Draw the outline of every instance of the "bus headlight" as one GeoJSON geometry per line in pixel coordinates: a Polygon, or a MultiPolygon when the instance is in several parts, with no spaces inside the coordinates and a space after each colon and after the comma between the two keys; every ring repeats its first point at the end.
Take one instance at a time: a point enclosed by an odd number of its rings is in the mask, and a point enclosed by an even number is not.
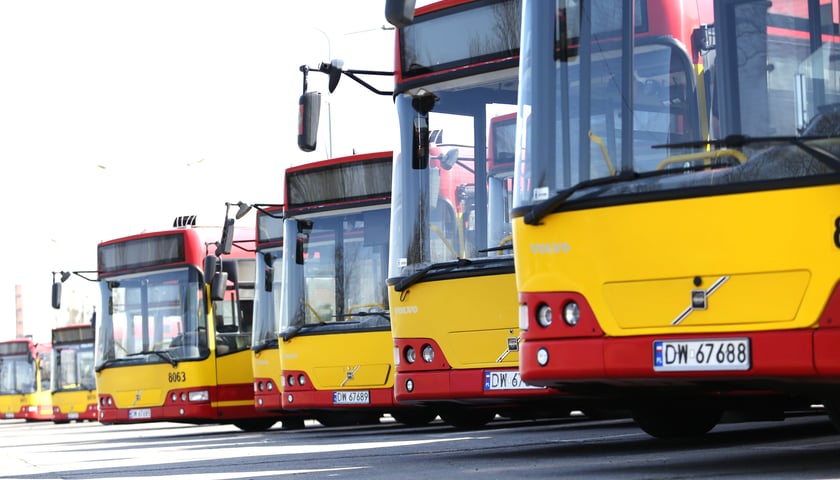
{"type": "Polygon", "coordinates": [[[288,375],[287,379],[287,383],[289,387],[295,386],[295,379],[293,375],[288,375]]]}
{"type": "Polygon", "coordinates": [[[563,314],[564,320],[566,324],[573,327],[578,324],[580,317],[580,309],[578,303],[571,301],[566,303],[563,310],[563,314]]]}
{"type": "Polygon", "coordinates": [[[305,386],[306,384],[306,379],[304,374],[300,374],[298,377],[298,382],[299,386],[305,386]]]}
{"type": "Polygon", "coordinates": [[[209,392],[205,390],[199,391],[190,391],[188,397],[191,402],[209,401],[209,392]]]}
{"type": "Polygon", "coordinates": [[[535,314],[537,322],[543,327],[545,328],[551,325],[553,316],[551,307],[546,304],[542,304],[537,307],[535,314]]]}
{"type": "Polygon", "coordinates": [[[435,354],[434,349],[431,345],[425,344],[422,348],[421,354],[424,361],[430,364],[434,359],[435,354]]]}
{"type": "Polygon", "coordinates": [[[405,383],[405,387],[407,392],[411,393],[413,391],[414,387],[414,383],[412,379],[407,379],[405,383]]]}
{"type": "Polygon", "coordinates": [[[406,358],[407,363],[412,364],[416,361],[416,352],[413,347],[409,346],[405,348],[404,355],[405,360],[406,358]]]}
{"type": "Polygon", "coordinates": [[[266,390],[270,392],[274,390],[273,382],[271,381],[267,381],[265,385],[266,385],[266,390]]]}

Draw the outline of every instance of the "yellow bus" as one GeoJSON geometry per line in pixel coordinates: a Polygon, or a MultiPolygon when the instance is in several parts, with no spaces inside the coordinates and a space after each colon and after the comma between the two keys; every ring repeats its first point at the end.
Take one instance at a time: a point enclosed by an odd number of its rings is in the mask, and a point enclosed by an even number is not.
{"type": "MultiPolygon", "coordinates": [[[[99,403],[99,420],[103,423],[124,423],[161,421],[232,424],[245,431],[267,430],[280,418],[276,413],[256,411],[254,403],[254,382],[250,351],[255,267],[252,229],[224,229],[195,226],[195,216],[177,217],[172,229],[145,233],[102,242],[98,248],[98,274],[102,295],[102,310],[95,326],[95,366],[99,403]]],[[[225,225],[232,224],[233,219],[225,219],[225,225]]]]}
{"type": "Polygon", "coordinates": [[[431,409],[397,406],[393,395],[394,364],[389,305],[385,281],[387,268],[392,156],[389,151],[326,160],[288,168],[285,173],[284,236],[287,240],[282,256],[282,285],[279,345],[283,411],[306,411],[325,426],[335,426],[376,423],[386,412],[398,421],[410,425],[426,424],[437,416],[431,409]]]}
{"type": "Polygon", "coordinates": [[[256,252],[256,279],[252,341],[252,366],[254,374],[255,406],[259,409],[279,411],[281,407],[281,392],[279,379],[280,363],[277,347],[278,340],[281,285],[283,234],[283,206],[262,207],[257,213],[256,252]]]}
{"type": "Polygon", "coordinates": [[[833,53],[838,49],[838,0],[706,0],[595,0],[588,2],[524,2],[514,197],[514,250],[523,337],[520,370],[527,383],[626,402],[643,431],[657,437],[701,435],[716,426],[725,410],[746,410],[753,416],[778,418],[788,408],[822,401],[838,425],[839,330],[833,319],[839,305],[840,215],[833,205],[840,196],[840,109],[840,66],[833,53]]]}
{"type": "Polygon", "coordinates": [[[509,213],[511,207],[520,17],[520,1],[456,1],[446,0],[415,9],[405,2],[387,2],[386,15],[397,28],[394,100],[400,129],[399,151],[395,152],[388,280],[396,365],[395,393],[398,403],[434,407],[446,423],[461,428],[481,427],[499,415],[517,418],[566,416],[574,407],[569,396],[552,389],[525,384],[519,376],[519,351],[518,308],[509,213]]]}
{"type": "Polygon", "coordinates": [[[52,419],[52,411],[50,393],[50,359],[51,345],[47,343],[35,343],[30,337],[0,342],[0,411],[3,419],[24,419],[28,421],[47,420],[52,419]]]}
{"type": "Polygon", "coordinates": [[[51,387],[52,417],[53,423],[66,423],[72,421],[98,421],[98,401],[94,371],[94,334],[92,324],[79,324],[53,328],[52,333],[51,387]]]}

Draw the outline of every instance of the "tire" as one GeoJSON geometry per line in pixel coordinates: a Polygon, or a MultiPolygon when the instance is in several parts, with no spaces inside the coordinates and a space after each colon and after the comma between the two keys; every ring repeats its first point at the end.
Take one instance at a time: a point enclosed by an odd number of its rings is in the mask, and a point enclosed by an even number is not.
{"type": "Polygon", "coordinates": [[[434,410],[420,407],[390,412],[392,417],[398,422],[404,425],[416,427],[428,425],[437,418],[437,414],[434,410]]]}
{"type": "Polygon", "coordinates": [[[303,417],[284,417],[282,420],[282,430],[298,430],[305,429],[305,422],[303,417]]]}
{"type": "Polygon", "coordinates": [[[838,431],[840,431],[840,398],[833,398],[823,402],[825,408],[828,414],[828,416],[831,422],[838,431]]]}
{"type": "MultiPolygon", "coordinates": [[[[717,407],[705,407],[658,405],[654,407],[641,407],[632,409],[632,417],[642,430],[654,437],[663,439],[684,438],[696,437],[704,435],[717,425],[721,418],[722,410],[717,407]]],[[[676,398],[674,402],[680,402],[676,398]]]]}
{"type": "Polygon", "coordinates": [[[243,431],[250,432],[254,432],[265,431],[271,428],[278,420],[274,418],[262,419],[264,418],[256,418],[254,419],[245,419],[233,422],[233,425],[243,431]]]}
{"type": "Polygon", "coordinates": [[[458,429],[475,429],[482,428],[495,418],[496,412],[492,410],[479,408],[471,408],[466,407],[462,408],[457,408],[447,409],[440,412],[440,418],[446,423],[458,429]]]}
{"type": "Polygon", "coordinates": [[[374,413],[366,412],[324,412],[317,415],[315,418],[318,422],[327,427],[340,427],[366,425],[373,425],[378,424],[381,416],[379,412],[374,413]]]}

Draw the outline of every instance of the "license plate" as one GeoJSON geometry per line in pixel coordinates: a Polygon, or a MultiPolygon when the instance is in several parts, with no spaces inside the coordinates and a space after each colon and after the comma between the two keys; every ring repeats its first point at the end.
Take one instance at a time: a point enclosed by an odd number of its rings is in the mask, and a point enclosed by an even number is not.
{"type": "Polygon", "coordinates": [[[751,355],[750,340],[746,338],[735,338],[731,339],[677,340],[654,340],[653,345],[653,365],[654,371],[741,371],[748,370],[751,366],[751,355]]]}
{"type": "Polygon", "coordinates": [[[333,391],[333,404],[370,404],[370,395],[369,391],[333,391]]]}
{"type": "Polygon", "coordinates": [[[79,413],[68,413],[68,414],[67,418],[72,420],[74,419],[78,419],[79,417],[79,413]]]}
{"type": "Polygon", "coordinates": [[[13,413],[5,413],[5,418],[10,419],[14,418],[15,416],[15,414],[13,413]]]}
{"type": "Polygon", "coordinates": [[[129,419],[151,419],[151,409],[130,409],[128,413],[129,419]]]}
{"type": "Polygon", "coordinates": [[[485,371],[484,382],[484,391],[507,390],[523,390],[528,389],[543,388],[543,387],[528,385],[522,380],[518,371],[505,370],[501,371],[485,371]]]}

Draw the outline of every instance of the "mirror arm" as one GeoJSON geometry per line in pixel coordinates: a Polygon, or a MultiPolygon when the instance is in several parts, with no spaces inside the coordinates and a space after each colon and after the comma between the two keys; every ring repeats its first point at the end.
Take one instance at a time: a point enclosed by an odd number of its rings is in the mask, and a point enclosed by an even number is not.
{"type": "MultiPolygon", "coordinates": [[[[362,79],[357,76],[360,75],[393,76],[395,72],[387,71],[366,70],[348,69],[339,69],[340,73],[345,75],[374,93],[380,95],[393,95],[393,91],[386,91],[377,89],[362,79]]],[[[299,68],[304,72],[304,94],[308,85],[306,84],[308,71],[317,71],[329,75],[333,70],[339,68],[329,63],[320,63],[317,70],[304,65],[299,68]]]]}

